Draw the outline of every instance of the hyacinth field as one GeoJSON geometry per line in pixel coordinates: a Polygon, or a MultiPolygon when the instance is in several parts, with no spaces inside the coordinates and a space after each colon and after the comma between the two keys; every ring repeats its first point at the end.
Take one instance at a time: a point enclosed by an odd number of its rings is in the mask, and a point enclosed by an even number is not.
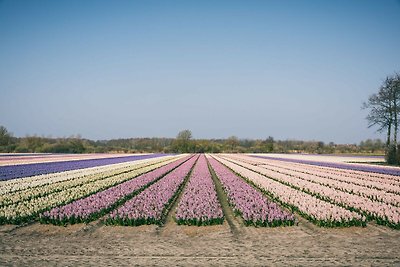
{"type": "Polygon", "coordinates": [[[35,223],[67,226],[74,224],[96,222],[106,227],[150,225],[163,226],[168,222],[184,227],[205,227],[230,223],[227,219],[230,213],[234,214],[235,220],[244,227],[296,227],[303,222],[309,222],[318,227],[365,227],[372,223],[395,229],[400,229],[400,172],[394,168],[336,161],[292,158],[275,155],[214,154],[147,154],[127,155],[113,154],[74,155],[36,154],[16,155],[0,155],[0,224],[22,225],[35,223]]]}

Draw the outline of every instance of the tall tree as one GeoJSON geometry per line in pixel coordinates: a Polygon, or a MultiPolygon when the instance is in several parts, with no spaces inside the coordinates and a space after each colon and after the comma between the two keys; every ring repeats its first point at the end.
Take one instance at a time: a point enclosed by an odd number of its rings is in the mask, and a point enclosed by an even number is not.
{"type": "Polygon", "coordinates": [[[387,86],[391,89],[389,89],[392,94],[393,109],[394,119],[394,144],[397,149],[397,139],[398,129],[400,108],[400,74],[396,73],[393,76],[389,77],[388,81],[387,82],[387,86]]]}
{"type": "Polygon", "coordinates": [[[186,129],[179,132],[176,138],[176,142],[175,145],[177,152],[186,153],[190,152],[191,144],[192,134],[190,130],[186,129]]]}
{"type": "Polygon", "coordinates": [[[226,141],[227,146],[228,146],[232,153],[233,152],[234,152],[236,148],[239,144],[239,140],[238,137],[234,136],[230,136],[226,141]]]}
{"type": "Polygon", "coordinates": [[[393,123],[393,113],[392,103],[390,100],[390,95],[386,89],[385,86],[381,86],[378,93],[374,94],[369,97],[368,101],[363,103],[363,109],[370,109],[369,113],[366,118],[368,122],[368,129],[374,126],[378,126],[378,132],[382,132],[387,130],[387,137],[386,146],[389,147],[390,143],[392,123],[393,123]]]}
{"type": "Polygon", "coordinates": [[[0,146],[6,146],[11,142],[12,134],[9,132],[8,131],[6,127],[0,125],[0,146]]]}
{"type": "Polygon", "coordinates": [[[396,73],[395,75],[387,77],[379,89],[379,92],[370,96],[367,102],[363,103],[363,109],[370,109],[369,113],[366,118],[368,121],[368,127],[378,126],[378,132],[382,132],[387,129],[387,139],[386,144],[387,154],[392,149],[396,154],[397,145],[397,141],[400,107],[400,75],[396,73]],[[392,128],[394,129],[393,138],[393,144],[391,140],[392,128]]]}

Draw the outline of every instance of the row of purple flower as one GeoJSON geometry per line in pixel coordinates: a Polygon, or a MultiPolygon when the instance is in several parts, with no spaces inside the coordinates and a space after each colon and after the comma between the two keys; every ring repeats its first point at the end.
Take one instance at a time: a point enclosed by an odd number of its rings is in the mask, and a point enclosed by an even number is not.
{"type": "Polygon", "coordinates": [[[167,154],[149,154],[147,155],[136,155],[121,157],[79,160],[69,161],[55,162],[37,163],[17,165],[4,166],[0,166],[0,181],[2,181],[31,176],[52,173],[67,171],[100,166],[121,163],[164,156],[167,154]]]}
{"type": "Polygon", "coordinates": [[[133,226],[145,224],[162,224],[171,206],[171,204],[180,191],[185,181],[198,158],[197,156],[189,158],[190,159],[155,183],[150,186],[145,190],[125,203],[125,204],[112,212],[106,219],[107,224],[129,225],[133,226]]]}
{"type": "Polygon", "coordinates": [[[259,191],[239,177],[224,165],[213,158],[210,158],[209,161],[215,173],[219,178],[222,184],[222,186],[228,197],[229,202],[236,214],[241,215],[246,225],[263,226],[269,226],[292,225],[295,223],[294,215],[281,209],[277,204],[269,200],[259,191]]]}
{"type": "Polygon", "coordinates": [[[183,163],[189,159],[186,156],[185,158],[178,160],[142,175],[138,177],[85,198],[80,199],[63,206],[54,208],[44,213],[40,217],[40,222],[49,223],[64,225],[68,223],[72,223],[89,222],[97,219],[111,210],[121,204],[134,195],[137,194],[183,163]]]}
{"type": "Polygon", "coordinates": [[[207,161],[204,155],[201,155],[196,164],[189,179],[188,183],[184,191],[181,199],[176,210],[175,218],[178,224],[197,225],[203,225],[222,224],[224,218],[222,208],[218,200],[218,198],[211,174],[208,167],[207,161]]]}

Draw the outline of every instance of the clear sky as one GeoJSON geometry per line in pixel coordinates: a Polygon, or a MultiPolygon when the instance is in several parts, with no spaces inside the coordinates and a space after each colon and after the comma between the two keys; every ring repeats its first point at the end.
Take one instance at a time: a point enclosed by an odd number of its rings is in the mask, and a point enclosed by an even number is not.
{"type": "Polygon", "coordinates": [[[57,137],[79,134],[89,139],[106,139],[124,137],[174,137],[181,129],[190,129],[195,138],[222,138],[235,135],[241,138],[265,138],[270,135],[277,139],[294,139],[332,141],[338,143],[356,143],[367,138],[384,137],[367,128],[366,111],[359,108],[369,95],[375,92],[386,76],[400,70],[400,1],[371,1],[98,1],[36,1],[0,0],[0,122],[18,137],[33,134],[57,137]]]}

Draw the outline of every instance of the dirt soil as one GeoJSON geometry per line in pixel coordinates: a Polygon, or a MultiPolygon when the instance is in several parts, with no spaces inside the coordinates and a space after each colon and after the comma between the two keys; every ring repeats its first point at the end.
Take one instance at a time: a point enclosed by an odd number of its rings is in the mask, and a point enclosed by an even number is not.
{"type": "Polygon", "coordinates": [[[326,266],[334,265],[345,266],[400,266],[400,231],[371,224],[364,228],[358,227],[332,229],[320,228],[300,218],[298,226],[273,228],[264,228],[246,227],[235,217],[229,223],[225,220],[223,225],[202,227],[192,226],[179,226],[170,220],[162,227],[152,225],[136,227],[106,226],[97,221],[87,225],[82,224],[63,227],[36,223],[26,226],[0,225],[0,266],[159,266],[326,266]]]}

